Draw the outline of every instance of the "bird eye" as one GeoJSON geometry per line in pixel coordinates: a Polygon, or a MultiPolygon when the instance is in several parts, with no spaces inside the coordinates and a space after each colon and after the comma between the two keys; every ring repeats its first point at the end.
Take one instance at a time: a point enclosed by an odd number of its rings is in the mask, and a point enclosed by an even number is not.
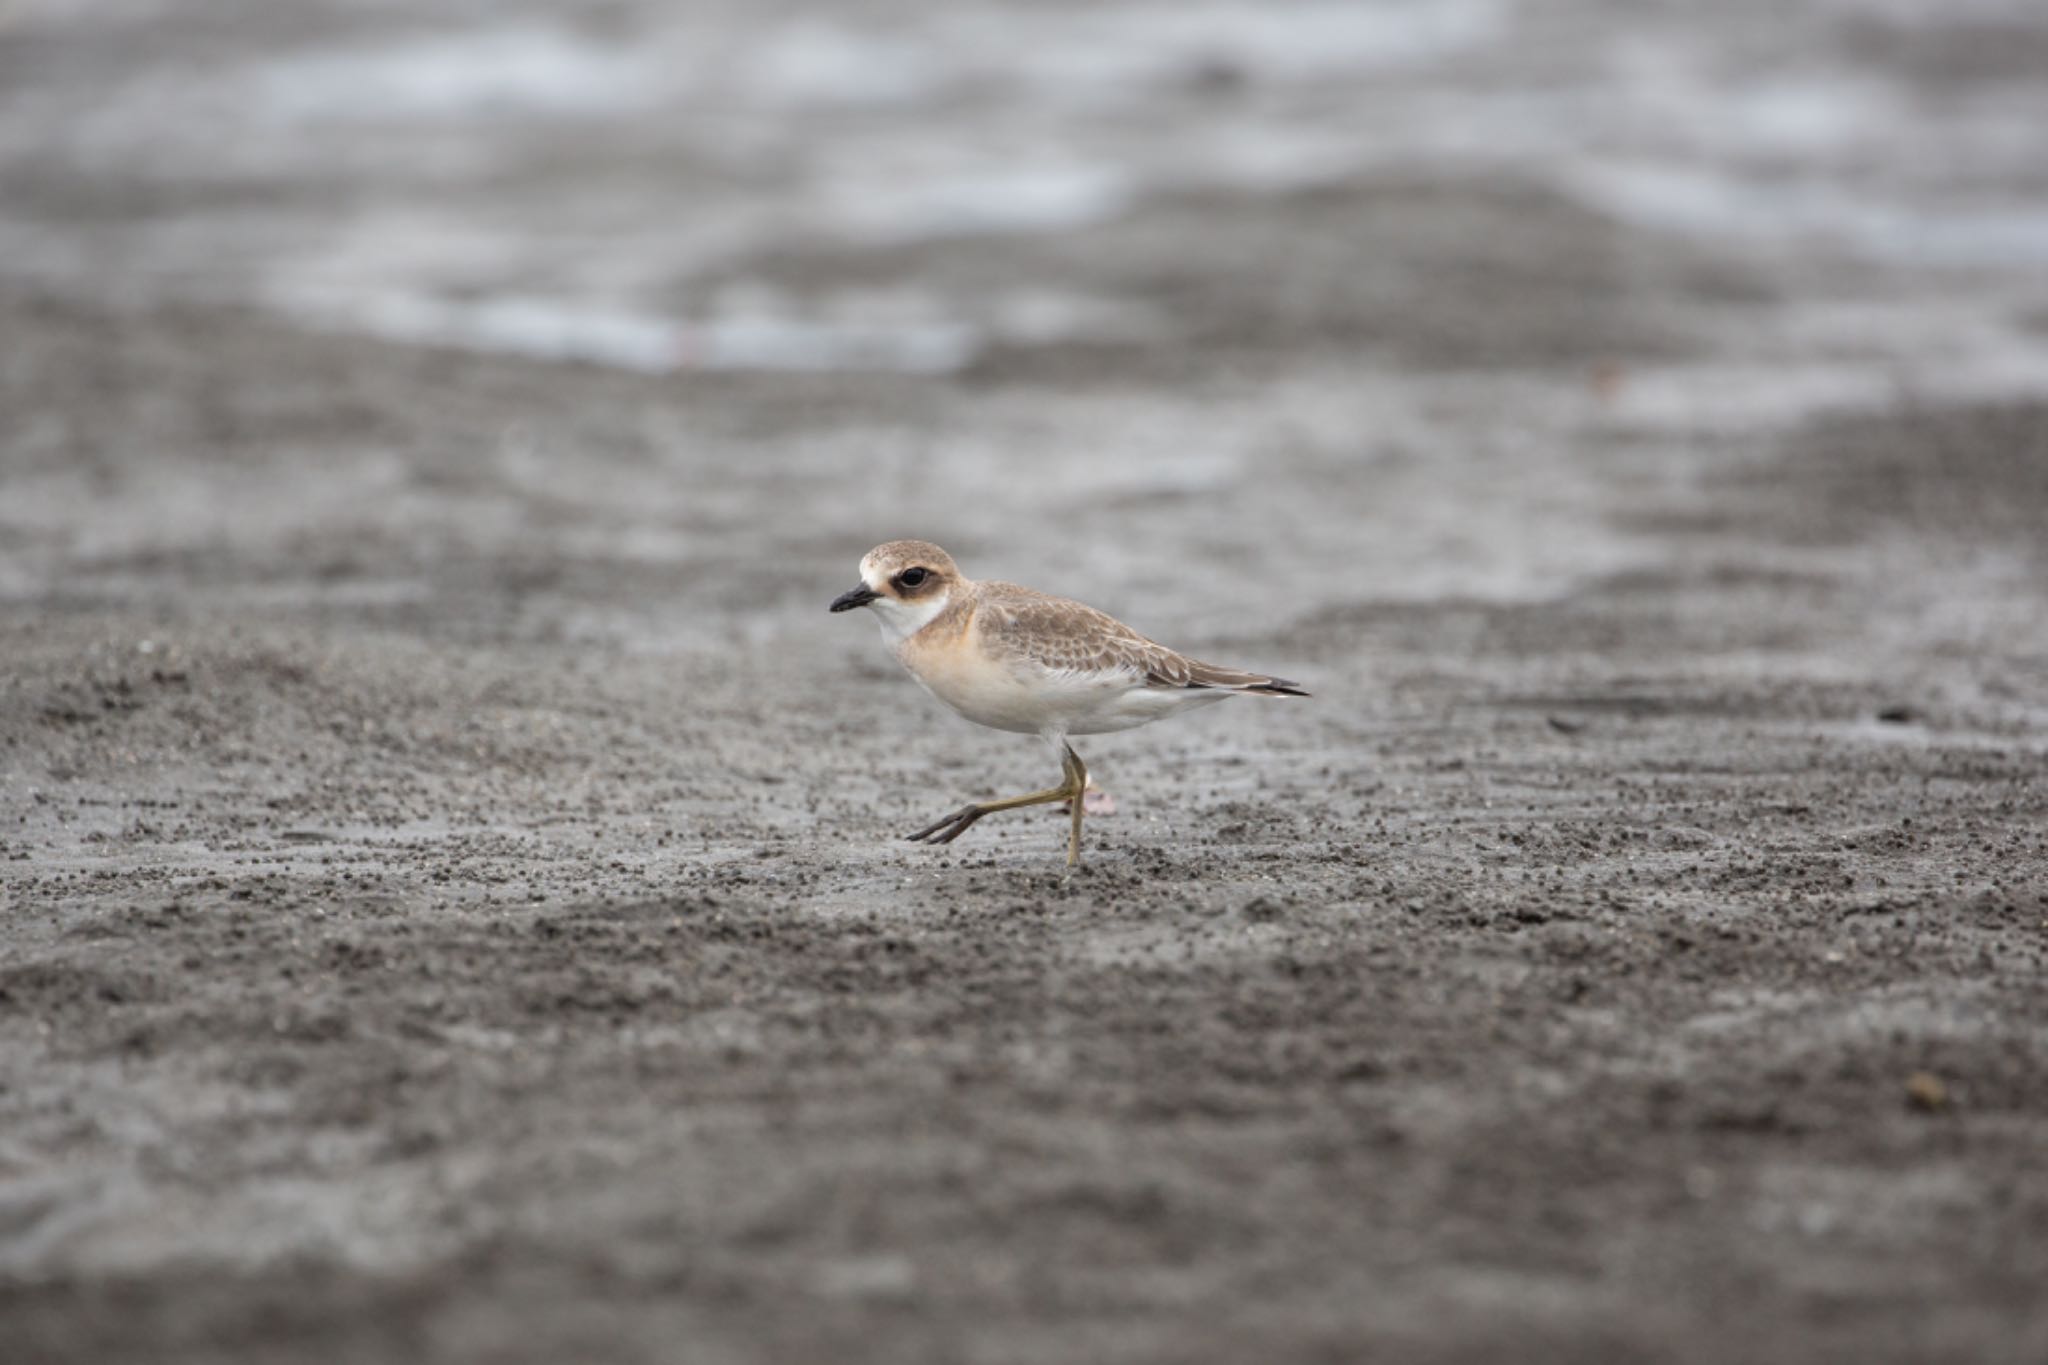
{"type": "Polygon", "coordinates": [[[922,567],[913,567],[904,571],[898,576],[897,581],[900,586],[908,588],[915,588],[924,582],[929,575],[927,570],[922,567]]]}

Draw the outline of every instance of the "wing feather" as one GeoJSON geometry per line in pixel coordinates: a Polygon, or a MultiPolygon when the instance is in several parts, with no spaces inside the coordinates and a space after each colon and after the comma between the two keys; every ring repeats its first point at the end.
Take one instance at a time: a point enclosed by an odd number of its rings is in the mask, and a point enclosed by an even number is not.
{"type": "Polygon", "coordinates": [[[1155,665],[1155,657],[1172,653],[1107,615],[1083,604],[1007,584],[982,583],[977,623],[983,638],[1010,655],[1051,671],[1094,674],[1128,674],[1134,684],[1142,682],[1155,665]]]}
{"type": "Polygon", "coordinates": [[[1298,685],[1270,676],[1213,666],[1189,658],[1142,635],[1111,616],[1078,602],[1006,583],[980,583],[977,623],[983,637],[1003,652],[1052,672],[1108,679],[1122,674],[1131,685],[1173,690],[1207,688],[1307,696],[1298,685]]]}

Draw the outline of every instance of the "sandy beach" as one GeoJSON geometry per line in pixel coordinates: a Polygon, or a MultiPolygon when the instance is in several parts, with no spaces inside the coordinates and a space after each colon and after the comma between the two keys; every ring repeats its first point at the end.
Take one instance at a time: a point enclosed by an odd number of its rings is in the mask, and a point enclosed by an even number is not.
{"type": "Polygon", "coordinates": [[[1878,2],[1662,11],[1592,0],[1356,6],[490,6],[435,19],[380,5],[16,6],[0,36],[0,1191],[0,1331],[13,1361],[859,1361],[2038,1361],[2048,1357],[2048,126],[2048,19],[2019,3],[1927,18],[1878,2]],[[901,535],[942,542],[968,571],[1079,597],[1196,656],[1304,680],[1313,702],[1231,705],[1078,746],[1116,802],[1069,880],[1057,815],[997,815],[940,851],[900,838],[961,803],[1054,781],[1041,747],[950,716],[901,674],[864,616],[826,615],[869,546],[901,535]]]}

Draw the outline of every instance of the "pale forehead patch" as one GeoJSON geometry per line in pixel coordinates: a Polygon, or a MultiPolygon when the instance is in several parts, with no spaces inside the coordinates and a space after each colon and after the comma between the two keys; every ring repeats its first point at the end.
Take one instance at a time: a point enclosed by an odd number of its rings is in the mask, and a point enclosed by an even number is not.
{"type": "Polygon", "coordinates": [[[886,542],[870,550],[860,561],[860,571],[863,582],[871,589],[880,591],[888,580],[907,567],[922,566],[938,573],[959,576],[958,571],[950,557],[942,548],[929,542],[910,540],[886,542]]]}
{"type": "Polygon", "coordinates": [[[862,561],[862,572],[864,576],[873,571],[886,577],[906,567],[920,565],[942,573],[958,575],[958,569],[946,551],[933,543],[914,540],[898,540],[875,546],[862,561]]]}

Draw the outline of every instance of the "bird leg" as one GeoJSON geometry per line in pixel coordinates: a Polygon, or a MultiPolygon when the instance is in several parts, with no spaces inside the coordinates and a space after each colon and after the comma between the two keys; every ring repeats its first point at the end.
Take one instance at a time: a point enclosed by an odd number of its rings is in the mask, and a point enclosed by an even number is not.
{"type": "MultiPolygon", "coordinates": [[[[1101,817],[1115,814],[1118,810],[1118,804],[1114,796],[1095,783],[1091,774],[1083,796],[1087,815],[1091,817],[1101,817]]],[[[1069,814],[1069,806],[1063,803],[1055,813],[1063,817],[1069,814]]]]}
{"type": "Polygon", "coordinates": [[[1087,803],[1086,796],[1088,773],[1081,759],[1071,746],[1063,743],[1064,755],[1063,763],[1066,767],[1068,783],[1072,794],[1069,803],[1071,811],[1071,829],[1067,865],[1070,869],[1078,864],[1082,823],[1087,803]]]}
{"type": "Polygon", "coordinates": [[[1080,822],[1080,796],[1086,783],[1086,770],[1068,746],[1063,759],[1064,780],[1061,786],[1020,796],[987,802],[972,803],[957,810],[926,828],[906,836],[908,840],[938,845],[951,843],[985,815],[1005,810],[1071,800],[1076,808],[1068,864],[1077,860],[1080,822]]]}

